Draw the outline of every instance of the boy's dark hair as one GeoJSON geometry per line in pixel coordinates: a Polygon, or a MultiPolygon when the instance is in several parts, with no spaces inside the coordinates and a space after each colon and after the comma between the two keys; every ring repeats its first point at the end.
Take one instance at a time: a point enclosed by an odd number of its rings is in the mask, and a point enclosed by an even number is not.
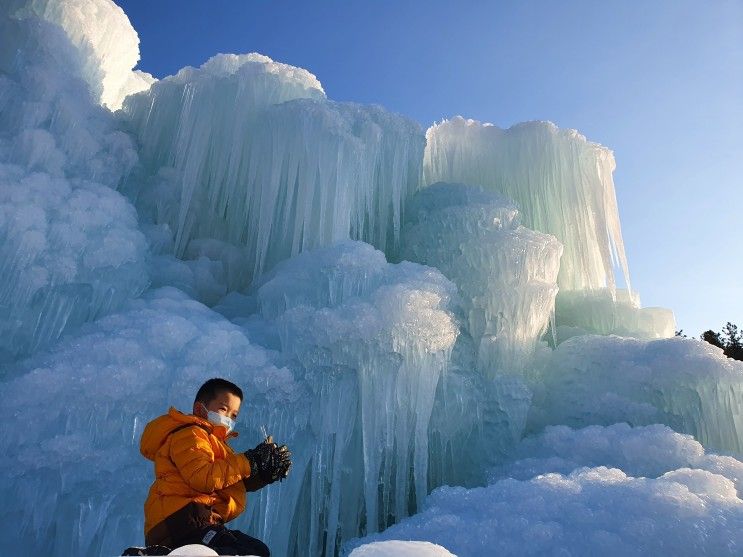
{"type": "Polygon", "coordinates": [[[221,392],[226,391],[236,396],[242,401],[243,399],[243,392],[237,385],[227,380],[220,378],[212,378],[205,382],[199,389],[195,397],[195,402],[200,402],[207,405],[210,402],[221,392]]]}

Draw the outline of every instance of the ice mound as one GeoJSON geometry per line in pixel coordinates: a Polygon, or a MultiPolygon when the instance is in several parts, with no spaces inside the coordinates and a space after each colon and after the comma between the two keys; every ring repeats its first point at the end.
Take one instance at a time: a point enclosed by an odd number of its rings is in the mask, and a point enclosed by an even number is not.
{"type": "MultiPolygon", "coordinates": [[[[237,427],[245,434],[234,445],[242,451],[255,445],[261,437],[246,435],[244,417],[268,398],[276,407],[291,408],[300,397],[299,387],[288,370],[274,367],[271,353],[251,343],[240,328],[174,289],[160,289],[130,302],[122,312],[109,315],[82,327],[49,350],[19,364],[11,380],[3,381],[0,411],[19,426],[5,429],[0,439],[0,466],[5,471],[0,493],[7,500],[24,502],[5,513],[0,530],[0,555],[96,556],[115,555],[123,548],[141,542],[143,523],[142,506],[152,479],[152,465],[138,454],[139,438],[146,422],[167,411],[169,404],[189,413],[196,389],[209,377],[224,376],[240,384],[246,392],[245,410],[237,427]]],[[[253,525],[242,521],[241,528],[251,531],[253,525]]]]}
{"type": "Polygon", "coordinates": [[[706,447],[740,454],[743,450],[739,431],[743,431],[743,363],[725,357],[720,349],[701,341],[679,338],[646,341],[612,336],[577,336],[564,342],[542,362],[542,377],[534,386],[534,403],[530,412],[528,430],[537,432],[546,425],[562,424],[577,427],[593,424],[606,425],[618,422],[640,425],[663,423],[680,432],[691,434],[706,447]]]}
{"type": "Polygon", "coordinates": [[[217,239],[244,251],[245,261],[238,287],[248,287],[249,281],[282,260],[307,250],[351,238],[364,240],[382,249],[397,243],[404,201],[419,187],[424,138],[418,124],[377,107],[327,101],[316,78],[304,70],[277,63],[262,55],[218,55],[199,68],[188,68],[155,84],[149,91],[129,98],[124,109],[141,143],[143,159],[147,185],[137,191],[140,211],[156,224],[167,223],[173,232],[175,255],[184,258],[194,240],[217,239]]]}
{"type": "Polygon", "coordinates": [[[723,476],[703,470],[684,468],[668,472],[657,478],[632,477],[616,468],[596,467],[578,469],[566,475],[554,473],[541,475],[527,481],[505,479],[483,488],[442,487],[430,494],[422,513],[404,520],[380,534],[367,537],[357,543],[397,539],[424,539],[439,544],[456,555],[474,557],[541,555],[606,556],[655,556],[659,555],[710,556],[739,555],[743,546],[743,504],[732,481],[723,476]]]}
{"type": "Polygon", "coordinates": [[[522,372],[530,366],[537,344],[549,325],[554,308],[562,246],[554,237],[521,227],[519,211],[511,202],[492,192],[459,184],[438,183],[420,191],[408,206],[400,257],[436,267],[459,287],[467,317],[468,330],[477,346],[478,367],[484,375],[491,378],[498,374],[522,372]]]}
{"type": "Polygon", "coordinates": [[[357,548],[350,553],[349,557],[456,557],[441,546],[427,542],[413,541],[401,541],[393,540],[366,544],[357,548]]]}
{"type": "MultiPolygon", "coordinates": [[[[366,244],[348,241],[332,247],[305,252],[277,266],[256,291],[256,305],[266,322],[259,327],[276,329],[280,352],[302,379],[310,396],[308,409],[299,414],[298,408],[259,408],[252,414],[255,431],[264,422],[277,438],[287,439],[297,457],[292,474],[302,482],[289,482],[276,495],[257,493],[260,504],[251,508],[249,522],[262,525],[262,538],[279,554],[289,554],[298,549],[313,555],[333,555],[337,541],[354,537],[365,527],[370,532],[414,511],[428,492],[429,454],[428,431],[437,390],[459,332],[452,311],[457,289],[436,270],[407,262],[396,265],[387,263],[383,254],[366,244]],[[282,525],[288,516],[294,517],[292,531],[282,525]]],[[[248,331],[258,328],[252,322],[248,331]]]]}
{"type": "Polygon", "coordinates": [[[424,511],[379,534],[349,543],[347,550],[361,543],[378,540],[407,539],[430,540],[461,556],[522,555],[711,555],[738,555],[743,543],[740,527],[743,516],[743,503],[737,491],[743,479],[743,463],[731,457],[709,454],[692,436],[679,434],[662,425],[633,428],[626,424],[616,424],[608,427],[593,426],[577,430],[563,426],[549,427],[540,435],[523,440],[513,453],[513,460],[493,470],[490,486],[473,489],[443,487],[433,492],[426,501],[424,511]]]}
{"type": "Polygon", "coordinates": [[[675,335],[675,317],[671,310],[658,307],[641,307],[639,294],[623,289],[605,289],[586,291],[560,292],[556,300],[556,335],[559,342],[579,334],[599,334],[604,335],[613,334],[643,339],[660,338],[669,338],[675,335]]]}
{"type": "Polygon", "coordinates": [[[429,184],[439,181],[464,183],[494,190],[513,200],[520,209],[524,226],[556,237],[564,246],[558,282],[560,290],[588,290],[615,286],[615,263],[619,264],[628,285],[629,278],[612,175],[616,163],[610,149],[589,141],[575,130],[562,130],[548,122],[529,122],[516,125],[506,130],[493,125],[456,117],[428,128],[424,167],[425,182],[429,184]]]}
{"type": "Polygon", "coordinates": [[[691,436],[674,432],[669,427],[657,424],[641,427],[632,427],[627,424],[615,424],[607,427],[591,426],[576,430],[563,426],[549,426],[539,435],[524,439],[511,454],[511,461],[491,470],[492,481],[509,477],[525,481],[536,476],[553,472],[566,475],[577,468],[603,466],[611,468],[618,468],[630,476],[656,478],[677,469],[697,469],[721,475],[732,481],[741,494],[743,486],[743,463],[732,457],[707,453],[702,445],[691,436]]]}
{"type": "Polygon", "coordinates": [[[88,85],[96,101],[112,110],[120,108],[124,99],[128,95],[147,89],[155,80],[150,74],[133,69],[139,61],[139,38],[123,10],[111,0],[10,0],[6,13],[17,18],[38,17],[60,27],[77,50],[82,61],[82,77],[88,85]]]}

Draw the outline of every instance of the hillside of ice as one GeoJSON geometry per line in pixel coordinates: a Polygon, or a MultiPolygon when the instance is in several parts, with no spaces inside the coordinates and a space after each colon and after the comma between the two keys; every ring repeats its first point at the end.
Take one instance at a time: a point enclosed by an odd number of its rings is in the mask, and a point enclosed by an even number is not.
{"type": "Polygon", "coordinates": [[[260,442],[264,428],[293,451],[294,465],[289,479],[250,495],[247,511],[230,525],[266,541],[276,556],[460,555],[736,555],[741,549],[743,366],[709,344],[673,337],[673,313],[662,308],[643,308],[630,283],[613,183],[614,155],[576,132],[538,121],[505,129],[459,117],[424,130],[417,123],[377,106],[332,101],[310,72],[257,54],[221,54],[156,82],[137,72],[138,38],[124,13],[109,0],[10,0],[0,12],[0,409],[5,417],[0,429],[0,497],[9,502],[0,513],[0,555],[109,556],[143,542],[142,507],[153,473],[137,449],[143,425],[173,405],[188,413],[198,385],[218,375],[239,383],[246,393],[234,447],[242,451],[260,442]]]}

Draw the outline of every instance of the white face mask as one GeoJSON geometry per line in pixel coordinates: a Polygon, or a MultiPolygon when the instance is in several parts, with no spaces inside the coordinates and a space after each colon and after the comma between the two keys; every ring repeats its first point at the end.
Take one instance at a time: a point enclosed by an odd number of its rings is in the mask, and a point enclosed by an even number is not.
{"type": "Polygon", "coordinates": [[[207,420],[211,423],[215,425],[222,426],[226,428],[228,434],[234,429],[235,425],[235,421],[228,417],[213,411],[208,411],[207,420]]]}

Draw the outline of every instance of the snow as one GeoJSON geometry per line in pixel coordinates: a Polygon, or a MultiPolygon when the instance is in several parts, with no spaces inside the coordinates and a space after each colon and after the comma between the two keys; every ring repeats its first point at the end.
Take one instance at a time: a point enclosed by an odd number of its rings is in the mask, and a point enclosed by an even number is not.
{"type": "Polygon", "coordinates": [[[395,540],[372,543],[356,548],[348,557],[450,557],[454,555],[440,546],[429,542],[413,541],[400,541],[395,540]]]}
{"type": "Polygon", "coordinates": [[[612,176],[612,152],[576,133],[540,121],[504,129],[459,117],[434,125],[425,135],[417,123],[380,107],[332,101],[312,73],[258,54],[221,54],[155,83],[136,71],[138,38],[124,13],[109,0],[11,0],[0,15],[0,390],[0,469],[0,498],[17,503],[0,512],[0,554],[109,556],[142,541],[142,506],[153,472],[136,447],[144,425],[172,405],[189,412],[196,389],[207,379],[219,375],[239,383],[246,393],[235,449],[251,448],[268,432],[294,452],[290,478],[251,495],[247,511],[231,525],[266,541],[275,555],[733,555],[741,553],[743,367],[706,343],[675,337],[671,310],[642,307],[629,282],[612,176]]]}
{"type": "Polygon", "coordinates": [[[531,456],[501,469],[489,485],[472,489],[442,486],[428,497],[424,511],[395,525],[384,532],[349,544],[352,548],[363,542],[396,539],[418,539],[440,544],[453,553],[472,557],[498,555],[616,555],[737,555],[741,552],[743,504],[736,487],[740,482],[743,463],[732,458],[706,454],[700,444],[665,427],[631,428],[625,424],[607,428],[595,427],[575,431],[565,427],[549,428],[542,436],[525,440],[518,453],[531,456]],[[501,474],[512,474],[517,478],[502,479],[501,474]]]}

